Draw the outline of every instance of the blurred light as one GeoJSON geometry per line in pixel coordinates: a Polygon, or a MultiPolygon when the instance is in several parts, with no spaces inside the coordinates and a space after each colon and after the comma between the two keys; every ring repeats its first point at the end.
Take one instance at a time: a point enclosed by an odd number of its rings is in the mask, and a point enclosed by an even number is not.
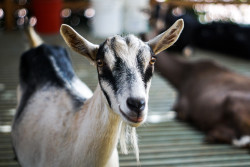
{"type": "Polygon", "coordinates": [[[95,10],[93,8],[89,8],[85,10],[84,15],[86,18],[90,18],[94,17],[95,13],[95,10]]]}
{"type": "Polygon", "coordinates": [[[27,9],[23,8],[24,9],[19,9],[18,12],[18,17],[23,18],[27,15],[27,9]]]}
{"type": "Polygon", "coordinates": [[[194,6],[194,8],[196,11],[197,12],[202,13],[200,12],[204,12],[204,5],[198,4],[194,6]]]}
{"type": "Polygon", "coordinates": [[[4,12],[2,8],[0,8],[0,18],[1,20],[4,16],[4,12]]]}
{"type": "Polygon", "coordinates": [[[176,116],[176,112],[172,111],[169,111],[163,114],[159,114],[149,115],[147,119],[147,122],[152,123],[157,123],[169,121],[173,120],[176,116]]]}
{"type": "Polygon", "coordinates": [[[164,2],[167,0],[156,0],[156,2],[161,2],[159,3],[164,2]]]}
{"type": "Polygon", "coordinates": [[[0,125],[0,132],[3,133],[7,133],[11,132],[11,126],[9,125],[0,125]]]}
{"type": "Polygon", "coordinates": [[[237,5],[232,5],[212,4],[206,4],[204,5],[195,5],[194,10],[198,13],[200,22],[205,23],[215,21],[231,21],[240,24],[250,24],[250,5],[245,4],[237,5]]]}
{"type": "Polygon", "coordinates": [[[17,25],[20,26],[24,25],[25,19],[23,18],[18,18],[17,21],[17,25]]]}
{"type": "Polygon", "coordinates": [[[156,27],[159,31],[160,30],[165,28],[165,24],[163,20],[161,19],[157,19],[156,23],[156,27]]]}
{"type": "Polygon", "coordinates": [[[183,51],[183,52],[186,57],[190,57],[193,53],[193,49],[189,46],[186,46],[183,51]]]}
{"type": "Polygon", "coordinates": [[[65,9],[63,9],[61,13],[61,17],[66,18],[70,17],[72,12],[71,13],[71,9],[67,8],[65,9]]]}
{"type": "Polygon", "coordinates": [[[21,5],[25,5],[27,2],[27,0],[18,0],[18,4],[21,5]]]}
{"type": "Polygon", "coordinates": [[[31,26],[35,26],[37,22],[37,18],[33,16],[33,17],[30,18],[29,25],[31,26]]]}
{"type": "Polygon", "coordinates": [[[183,8],[177,7],[172,10],[172,14],[177,17],[182,15],[185,14],[185,9],[183,8]]]}

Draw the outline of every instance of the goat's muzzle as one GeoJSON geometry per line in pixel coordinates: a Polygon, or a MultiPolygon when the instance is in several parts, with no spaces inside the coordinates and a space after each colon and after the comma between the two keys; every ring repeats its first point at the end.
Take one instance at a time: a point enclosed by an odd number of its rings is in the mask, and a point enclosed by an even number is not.
{"type": "Polygon", "coordinates": [[[145,117],[145,112],[144,112],[146,104],[144,98],[128,98],[126,102],[127,106],[129,110],[129,111],[126,112],[122,110],[120,106],[119,105],[119,109],[123,117],[129,122],[133,124],[138,124],[138,125],[131,125],[134,126],[139,126],[140,122],[141,123],[144,121],[145,117]]]}

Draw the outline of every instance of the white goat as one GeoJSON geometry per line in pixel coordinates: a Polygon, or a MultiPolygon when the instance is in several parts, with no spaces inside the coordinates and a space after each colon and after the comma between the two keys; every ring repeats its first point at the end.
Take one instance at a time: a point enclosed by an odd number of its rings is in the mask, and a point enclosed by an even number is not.
{"type": "Polygon", "coordinates": [[[178,20],[170,29],[146,43],[131,35],[125,37],[115,36],[107,39],[104,43],[99,46],[91,43],[82,37],[70,27],[66,25],[62,25],[61,30],[61,34],[68,45],[74,50],[89,59],[91,63],[96,66],[98,75],[99,82],[93,96],[91,91],[78,79],[73,70],[67,52],[62,47],[54,47],[43,44],[39,41],[37,47],[33,48],[22,55],[20,69],[20,86],[18,91],[20,95],[17,111],[13,125],[12,138],[15,151],[21,166],[26,167],[79,167],[83,166],[88,167],[115,167],[119,166],[118,154],[116,149],[119,137],[120,137],[122,151],[126,152],[126,144],[129,139],[134,147],[138,159],[138,149],[135,128],[142,124],[146,120],[148,109],[148,95],[151,79],[154,69],[155,55],[172,45],[178,38],[183,28],[183,20],[178,20]]]}

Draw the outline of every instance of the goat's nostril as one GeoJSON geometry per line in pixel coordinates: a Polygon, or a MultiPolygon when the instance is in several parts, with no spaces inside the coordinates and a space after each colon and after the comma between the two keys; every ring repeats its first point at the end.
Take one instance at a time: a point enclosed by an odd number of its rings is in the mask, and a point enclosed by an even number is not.
{"type": "Polygon", "coordinates": [[[127,101],[127,106],[132,110],[136,112],[140,112],[144,110],[145,108],[145,99],[141,98],[128,98],[127,101]]]}

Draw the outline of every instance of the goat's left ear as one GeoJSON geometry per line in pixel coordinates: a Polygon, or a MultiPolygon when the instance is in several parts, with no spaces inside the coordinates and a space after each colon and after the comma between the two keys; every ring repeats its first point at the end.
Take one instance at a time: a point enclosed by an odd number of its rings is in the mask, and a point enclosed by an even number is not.
{"type": "Polygon", "coordinates": [[[156,55],[168,48],[176,42],[179,36],[182,31],[184,26],[184,22],[183,19],[179,19],[167,30],[161,34],[150,40],[146,43],[152,48],[153,51],[156,55]]]}
{"type": "Polygon", "coordinates": [[[99,45],[94,44],[90,42],[84,38],[79,34],[71,27],[65,24],[62,24],[61,29],[60,27],[60,32],[65,41],[69,47],[73,49],[75,51],[89,59],[93,64],[96,60],[96,56],[99,46],[99,45]]]}

